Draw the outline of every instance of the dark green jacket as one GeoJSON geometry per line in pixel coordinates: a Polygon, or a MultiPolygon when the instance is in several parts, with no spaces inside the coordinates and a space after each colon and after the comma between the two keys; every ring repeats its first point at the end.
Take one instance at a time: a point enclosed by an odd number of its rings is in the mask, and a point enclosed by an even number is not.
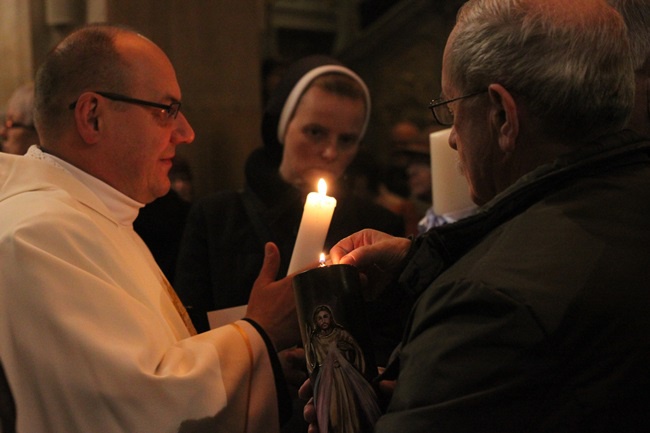
{"type": "Polygon", "coordinates": [[[433,230],[415,241],[401,279],[403,291],[418,298],[410,318],[400,357],[398,383],[386,414],[378,423],[376,433],[441,432],[597,432],[650,431],[650,144],[626,131],[539,169],[525,177],[485,206],[477,216],[433,230]]]}

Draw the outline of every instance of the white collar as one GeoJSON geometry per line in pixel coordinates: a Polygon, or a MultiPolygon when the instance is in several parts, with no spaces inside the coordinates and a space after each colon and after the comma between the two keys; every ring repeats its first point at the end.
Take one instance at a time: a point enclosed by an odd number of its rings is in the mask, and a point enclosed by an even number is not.
{"type": "Polygon", "coordinates": [[[129,197],[106,183],[71,164],[51,154],[42,151],[38,146],[35,145],[30,147],[25,156],[36,159],[43,160],[51,165],[67,172],[92,191],[104,204],[114,216],[119,223],[127,226],[131,226],[138,215],[139,211],[145,205],[129,197]]]}

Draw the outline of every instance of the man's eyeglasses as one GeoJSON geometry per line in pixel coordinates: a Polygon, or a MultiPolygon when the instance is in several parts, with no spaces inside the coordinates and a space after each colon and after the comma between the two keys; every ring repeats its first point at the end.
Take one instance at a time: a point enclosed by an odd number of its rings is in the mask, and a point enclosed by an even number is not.
{"type": "MultiPolygon", "coordinates": [[[[162,109],[166,112],[168,118],[176,118],[181,108],[181,102],[174,102],[168,105],[132,98],[124,95],[108,92],[96,91],[94,92],[106,98],[116,101],[162,109]]],[[[74,109],[76,105],[77,100],[69,105],[69,109],[74,109]]]]}
{"type": "Polygon", "coordinates": [[[453,111],[449,108],[448,104],[452,102],[475,96],[483,93],[488,91],[486,90],[482,90],[480,91],[461,96],[456,98],[444,100],[445,99],[437,99],[432,101],[428,106],[432,113],[436,122],[444,126],[453,126],[454,122],[454,115],[453,111]]]}
{"type": "Polygon", "coordinates": [[[24,129],[28,130],[35,131],[35,126],[33,125],[14,121],[10,119],[6,119],[2,122],[2,126],[7,130],[20,128],[18,129],[24,129]]]}

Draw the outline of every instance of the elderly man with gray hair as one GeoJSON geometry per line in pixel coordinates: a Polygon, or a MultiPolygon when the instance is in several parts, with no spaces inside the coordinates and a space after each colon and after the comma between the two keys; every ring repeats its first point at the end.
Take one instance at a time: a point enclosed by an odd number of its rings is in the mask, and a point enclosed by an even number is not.
{"type": "Polygon", "coordinates": [[[398,372],[387,410],[375,427],[375,432],[596,432],[647,431],[650,425],[647,394],[650,387],[650,301],[648,294],[650,261],[650,142],[625,128],[634,105],[635,81],[625,22],[604,0],[471,0],[464,4],[446,46],[442,68],[442,97],[430,105],[436,120],[452,127],[449,144],[456,149],[474,201],[480,205],[477,215],[434,229],[412,241],[366,230],[344,239],[331,249],[332,262],[352,264],[364,270],[384,269],[388,288],[416,298],[396,363],[386,369],[398,372]]]}

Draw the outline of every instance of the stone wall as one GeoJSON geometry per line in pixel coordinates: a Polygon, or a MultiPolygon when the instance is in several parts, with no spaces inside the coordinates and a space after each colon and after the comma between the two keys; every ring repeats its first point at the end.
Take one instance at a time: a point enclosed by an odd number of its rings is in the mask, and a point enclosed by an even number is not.
{"type": "Polygon", "coordinates": [[[135,27],[161,46],[174,64],[183,95],[182,110],[195,130],[196,140],[192,145],[179,147],[178,152],[189,160],[193,172],[196,195],[200,196],[217,190],[237,188],[243,184],[243,164],[249,152],[260,144],[259,124],[261,113],[261,61],[262,7],[258,0],[227,0],[212,2],[165,0],[111,0],[108,12],[110,21],[127,23],[135,27]]]}

